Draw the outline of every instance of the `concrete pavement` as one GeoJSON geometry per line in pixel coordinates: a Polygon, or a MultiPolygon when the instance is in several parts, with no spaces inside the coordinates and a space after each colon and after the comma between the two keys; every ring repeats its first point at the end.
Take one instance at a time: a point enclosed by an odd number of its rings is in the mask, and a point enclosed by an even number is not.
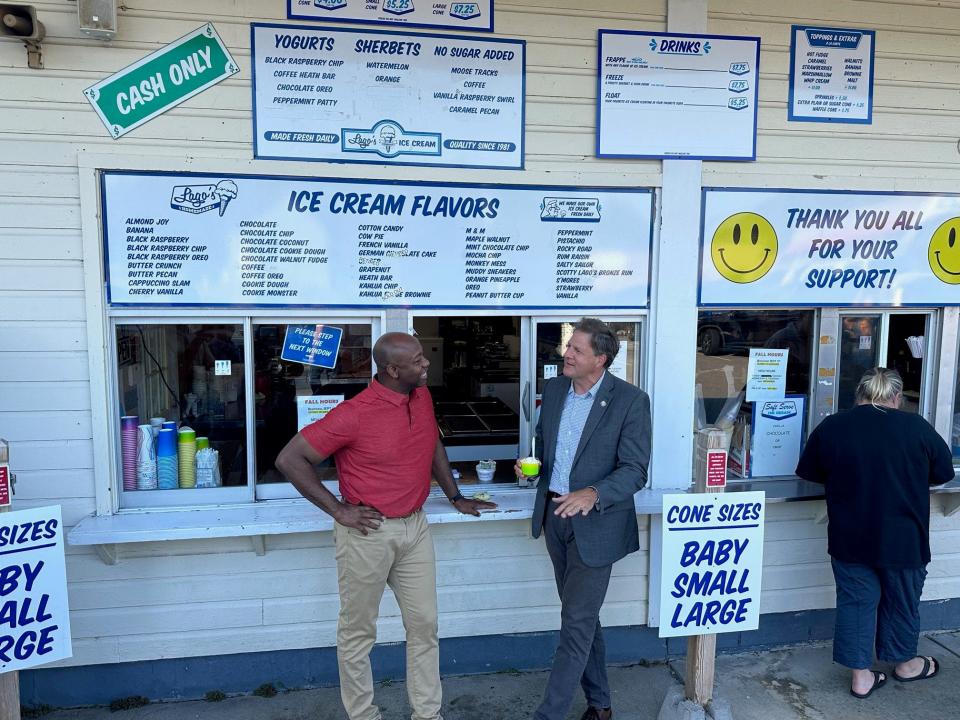
{"type": "MultiPolygon", "coordinates": [[[[928,635],[921,639],[920,653],[936,655],[943,667],[934,680],[902,684],[891,679],[868,700],[857,700],[848,694],[849,672],[831,662],[831,644],[802,645],[768,651],[720,655],[717,664],[717,695],[728,702],[735,720],[843,720],[860,718],[874,720],[939,720],[956,714],[960,681],[960,631],[928,635]]],[[[113,713],[107,708],[61,710],[42,715],[45,720],[261,720],[345,720],[336,688],[288,690],[279,687],[280,693],[270,699],[251,695],[228,698],[219,702],[187,702],[155,704],[113,713]]],[[[537,705],[546,683],[546,672],[518,672],[444,678],[446,720],[527,720],[537,705]]],[[[683,658],[659,664],[610,668],[616,720],[654,720],[667,691],[683,678],[683,658]]],[[[383,707],[383,720],[404,720],[409,717],[403,682],[383,682],[377,689],[377,702],[383,707]]],[[[583,712],[582,700],[569,715],[574,720],[583,712]]],[[[889,672],[889,668],[879,664],[877,668],[889,672]]]]}

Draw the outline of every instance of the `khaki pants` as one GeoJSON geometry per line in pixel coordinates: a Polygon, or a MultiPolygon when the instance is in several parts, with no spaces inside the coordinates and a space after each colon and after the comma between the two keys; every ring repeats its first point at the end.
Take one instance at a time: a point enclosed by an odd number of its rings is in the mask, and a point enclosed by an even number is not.
{"type": "Polygon", "coordinates": [[[421,511],[404,518],[386,519],[379,528],[364,536],[360,532],[335,523],[334,534],[341,606],[338,625],[337,650],[342,702],[350,720],[381,720],[379,708],[373,704],[373,682],[369,654],[376,640],[376,623],[384,587],[388,584],[396,596],[406,633],[406,663],[408,697],[413,720],[439,720],[442,695],[439,671],[439,655],[435,553],[425,514],[421,511]]]}

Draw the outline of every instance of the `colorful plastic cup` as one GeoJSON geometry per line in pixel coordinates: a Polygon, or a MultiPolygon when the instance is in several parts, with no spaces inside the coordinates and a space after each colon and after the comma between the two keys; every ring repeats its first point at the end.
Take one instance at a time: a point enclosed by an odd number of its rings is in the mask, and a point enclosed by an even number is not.
{"type": "Polygon", "coordinates": [[[530,479],[539,476],[541,464],[539,460],[535,457],[527,457],[520,460],[521,470],[522,473],[525,478],[530,479]]]}

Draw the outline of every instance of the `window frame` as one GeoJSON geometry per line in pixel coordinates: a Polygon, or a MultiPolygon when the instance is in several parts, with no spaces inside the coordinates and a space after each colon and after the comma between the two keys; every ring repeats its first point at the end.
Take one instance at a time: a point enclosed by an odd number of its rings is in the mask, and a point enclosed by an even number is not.
{"type": "MultiPolygon", "coordinates": [[[[337,314],[329,317],[311,317],[300,311],[296,314],[285,311],[281,313],[257,313],[249,315],[251,341],[249,354],[253,357],[253,330],[257,325],[274,324],[323,324],[327,325],[346,324],[369,324],[371,329],[371,349],[384,332],[385,313],[366,310],[353,314],[337,309],[337,314]]],[[[251,477],[253,486],[254,502],[263,501],[299,499],[303,498],[290,482],[268,483],[257,483],[257,474],[255,444],[256,430],[255,421],[247,424],[251,447],[255,449],[249,463],[253,468],[251,477]]],[[[339,495],[339,481],[323,481],[324,486],[334,494],[339,495]]],[[[250,393],[248,412],[255,413],[255,393],[250,393]]],[[[371,353],[371,381],[376,372],[376,364],[371,353]]],[[[255,368],[251,368],[249,379],[250,387],[253,387],[254,379],[253,375],[255,368]]]]}
{"type": "MultiPolygon", "coordinates": [[[[119,374],[116,339],[118,325],[156,325],[171,326],[187,324],[237,324],[243,329],[244,389],[254,388],[253,345],[253,329],[258,324],[368,324],[371,328],[371,343],[375,343],[382,333],[385,322],[385,310],[360,309],[354,310],[336,309],[335,314],[324,314],[324,308],[317,308],[315,313],[302,309],[279,308],[275,310],[260,308],[204,308],[200,311],[187,308],[162,308],[145,307],[141,308],[106,308],[106,409],[119,407],[119,374]]],[[[123,490],[121,476],[120,420],[118,413],[106,411],[107,443],[110,460],[107,470],[112,494],[116,499],[115,512],[124,511],[165,510],[254,503],[260,501],[299,499],[300,495],[289,482],[258,485],[256,473],[255,393],[244,391],[244,398],[247,483],[244,487],[190,488],[187,495],[184,490],[123,490]]],[[[338,483],[329,481],[324,484],[334,493],[338,493],[338,483]]],[[[372,363],[371,379],[377,367],[372,363]]]]}
{"type": "MultiPolygon", "coordinates": [[[[620,309],[613,310],[600,308],[551,308],[545,309],[513,308],[466,309],[430,308],[405,308],[407,332],[413,332],[414,317],[474,317],[507,316],[520,318],[520,328],[521,404],[523,408],[525,382],[529,382],[531,387],[527,400],[534,407],[536,362],[533,341],[537,322],[575,322],[584,317],[596,317],[605,321],[638,323],[640,327],[637,340],[640,344],[637,366],[638,386],[650,393],[650,364],[648,339],[650,308],[642,308],[631,312],[620,309]]],[[[533,413],[526,419],[521,412],[521,422],[519,448],[528,447],[535,428],[533,413]]],[[[510,493],[534,493],[536,488],[520,487],[510,483],[483,486],[496,490],[497,494],[510,493]]],[[[430,497],[442,496],[442,489],[432,485],[430,497]]]]}
{"type": "MultiPolygon", "coordinates": [[[[814,427],[816,412],[816,397],[818,390],[819,339],[824,308],[813,306],[738,306],[697,307],[697,325],[702,312],[811,312],[813,316],[810,333],[810,355],[809,359],[810,377],[808,382],[804,424],[804,433],[801,443],[802,448],[814,427]]],[[[788,479],[793,476],[752,476],[745,479],[732,474],[727,469],[727,483],[775,482],[779,480],[788,479]]],[[[690,477],[696,477],[696,455],[694,454],[690,477]]],[[[695,406],[691,406],[691,426],[694,425],[696,414],[695,406]]],[[[695,356],[700,353],[698,343],[693,350],[695,356]]],[[[696,372],[693,380],[696,386],[696,372]]]]}

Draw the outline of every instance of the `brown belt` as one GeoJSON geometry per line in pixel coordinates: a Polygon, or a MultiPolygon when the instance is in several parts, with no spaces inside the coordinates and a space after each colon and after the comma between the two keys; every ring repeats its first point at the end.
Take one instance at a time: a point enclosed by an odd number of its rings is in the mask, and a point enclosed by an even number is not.
{"type": "Polygon", "coordinates": [[[370,505],[366,505],[362,503],[351,503],[351,504],[360,506],[361,505],[376,510],[382,514],[385,519],[407,519],[415,515],[421,511],[423,506],[418,507],[407,514],[402,516],[387,516],[376,508],[370,505]]]}

